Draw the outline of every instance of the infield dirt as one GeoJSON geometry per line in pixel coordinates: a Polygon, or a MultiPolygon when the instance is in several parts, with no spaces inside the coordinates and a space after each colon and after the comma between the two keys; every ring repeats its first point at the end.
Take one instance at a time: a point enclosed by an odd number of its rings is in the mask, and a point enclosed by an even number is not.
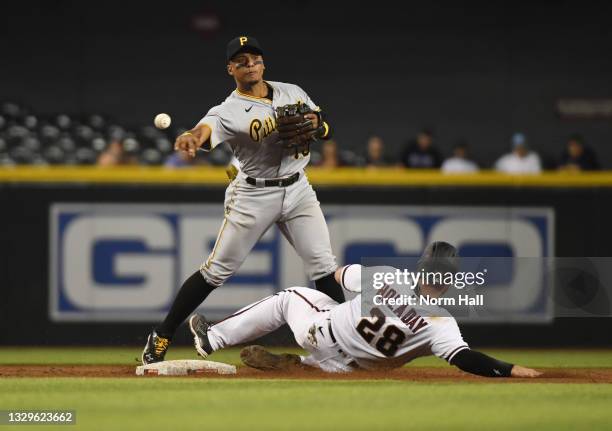
{"type": "MultiPolygon", "coordinates": [[[[316,370],[301,369],[288,372],[265,372],[245,367],[239,367],[236,375],[221,375],[210,373],[187,376],[191,378],[222,379],[250,378],[255,379],[354,380],[381,380],[450,382],[455,381],[481,383],[491,383],[493,379],[474,376],[461,372],[452,368],[428,367],[408,367],[387,371],[358,371],[351,373],[342,373],[331,374],[316,370]]],[[[135,377],[135,367],[128,365],[63,365],[0,365],[0,377],[97,377],[102,378],[135,377]]],[[[510,382],[557,383],[612,383],[612,368],[541,368],[544,373],[541,377],[533,379],[503,379],[510,382]]],[[[157,378],[154,376],[143,376],[142,378],[157,378]]],[[[165,376],[160,378],[174,378],[165,376]]]]}

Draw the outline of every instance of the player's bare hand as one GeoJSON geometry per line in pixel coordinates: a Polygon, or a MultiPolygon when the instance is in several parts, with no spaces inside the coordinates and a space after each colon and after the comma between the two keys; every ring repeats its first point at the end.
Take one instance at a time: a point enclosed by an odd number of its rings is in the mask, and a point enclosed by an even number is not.
{"type": "Polygon", "coordinates": [[[312,121],[312,123],[313,129],[317,129],[319,126],[319,118],[317,114],[313,113],[309,113],[304,115],[304,118],[312,121]]]}
{"type": "Polygon", "coordinates": [[[201,144],[199,139],[195,135],[190,132],[186,132],[177,137],[175,142],[174,149],[177,151],[182,151],[187,153],[191,157],[195,157],[197,151],[201,144]]]}
{"type": "Polygon", "coordinates": [[[514,365],[511,371],[511,376],[513,377],[526,378],[532,378],[537,377],[542,375],[542,372],[532,369],[518,365],[514,365]]]}

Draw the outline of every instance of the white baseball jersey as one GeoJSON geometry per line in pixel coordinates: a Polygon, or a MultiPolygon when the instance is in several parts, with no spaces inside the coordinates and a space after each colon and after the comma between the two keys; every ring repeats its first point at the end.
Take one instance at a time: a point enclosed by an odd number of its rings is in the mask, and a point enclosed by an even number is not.
{"type": "Polygon", "coordinates": [[[276,129],[275,108],[289,104],[294,104],[300,102],[308,104],[312,110],[318,111],[319,107],[312,101],[306,92],[296,85],[285,83],[266,81],[273,89],[272,103],[267,99],[253,96],[242,93],[236,88],[223,103],[210,109],[206,115],[198,124],[206,124],[212,131],[210,139],[210,149],[214,148],[221,143],[226,142],[230,145],[235,156],[239,162],[240,170],[249,176],[257,178],[275,178],[287,176],[303,170],[310,160],[310,153],[300,154],[295,158],[295,150],[282,148],[276,129]]]}
{"type": "MultiPolygon", "coordinates": [[[[463,339],[456,321],[447,311],[440,307],[434,306],[421,307],[404,305],[400,306],[381,305],[373,307],[370,311],[371,317],[367,318],[362,317],[361,294],[351,300],[331,309],[330,315],[332,331],[338,344],[345,354],[353,358],[362,368],[392,368],[400,366],[418,357],[434,355],[450,362],[458,352],[469,347],[463,339]],[[386,311],[392,312],[395,317],[384,316],[382,307],[388,307],[386,311]]],[[[343,272],[343,287],[356,292],[361,290],[361,265],[348,265],[343,272]]]]}

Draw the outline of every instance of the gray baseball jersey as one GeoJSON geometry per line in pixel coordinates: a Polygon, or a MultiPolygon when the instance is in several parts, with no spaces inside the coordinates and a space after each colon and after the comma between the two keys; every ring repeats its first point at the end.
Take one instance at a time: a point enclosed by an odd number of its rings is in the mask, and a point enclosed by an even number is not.
{"type": "Polygon", "coordinates": [[[275,107],[302,102],[317,110],[317,106],[302,89],[295,85],[268,81],[273,90],[273,101],[243,94],[236,90],[221,104],[211,109],[199,124],[205,124],[211,127],[210,150],[224,142],[230,145],[239,164],[239,173],[226,190],[225,203],[225,216],[212,251],[199,270],[210,285],[219,286],[236,272],[261,236],[275,223],[303,261],[306,274],[312,280],[317,280],[333,272],[337,267],[335,257],[332,252],[327,226],[316,195],[303,171],[310,158],[309,153],[298,153],[296,159],[295,150],[284,149],[280,144],[275,122],[275,107]],[[260,187],[248,184],[245,177],[266,178],[286,177],[299,172],[300,177],[298,181],[286,187],[260,187]]]}
{"type": "Polygon", "coordinates": [[[205,124],[209,126],[212,132],[210,140],[210,149],[214,148],[221,143],[226,142],[230,145],[235,156],[239,162],[239,169],[249,176],[259,178],[274,178],[287,176],[304,169],[308,163],[310,158],[309,154],[304,155],[300,153],[296,159],[294,150],[285,149],[280,145],[275,121],[275,108],[281,106],[300,102],[308,104],[313,110],[320,110],[306,92],[296,85],[278,82],[266,81],[273,89],[273,100],[256,97],[242,93],[236,88],[223,103],[212,108],[198,124],[205,124]]]}

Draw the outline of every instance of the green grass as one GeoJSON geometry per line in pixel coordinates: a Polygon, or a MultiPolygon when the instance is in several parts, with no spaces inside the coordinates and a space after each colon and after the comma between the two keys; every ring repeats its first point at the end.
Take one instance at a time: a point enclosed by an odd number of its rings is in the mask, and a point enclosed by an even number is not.
{"type": "Polygon", "coordinates": [[[609,407],[612,401],[612,385],[498,384],[436,384],[383,381],[283,381],[179,379],[93,379],[60,378],[56,379],[0,379],[0,403],[3,409],[19,408],[72,409],[77,411],[78,428],[82,429],[185,430],[305,430],[328,429],[340,430],[413,429],[539,429],[609,429],[612,419],[609,407]]]}
{"type": "MultiPolygon", "coordinates": [[[[521,430],[610,429],[612,425],[612,384],[498,383],[439,382],[435,383],[382,380],[377,381],[216,379],[194,378],[135,378],[0,378],[0,409],[69,409],[77,411],[77,425],[65,429],[202,431],[215,430],[415,430],[454,429],[521,430]]],[[[1,348],[0,363],[132,364],[140,352],[138,348],[86,349],[41,349],[1,348]]],[[[504,359],[538,367],[612,367],[612,351],[484,350],[504,359]]],[[[225,362],[238,363],[237,349],[216,353],[211,359],[225,362]]],[[[173,348],[168,359],[195,357],[190,349],[173,348]]],[[[448,366],[433,358],[416,361],[412,366],[448,366]]],[[[17,426],[17,430],[38,429],[42,427],[17,426]]],[[[12,428],[0,425],[0,431],[12,428]]]]}

